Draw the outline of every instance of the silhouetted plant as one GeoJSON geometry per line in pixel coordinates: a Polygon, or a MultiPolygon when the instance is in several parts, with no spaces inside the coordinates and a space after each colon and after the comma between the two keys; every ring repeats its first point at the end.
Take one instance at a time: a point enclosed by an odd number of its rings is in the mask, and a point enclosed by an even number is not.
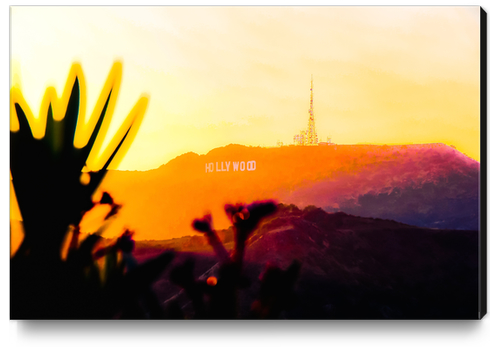
{"type": "Polygon", "coordinates": [[[225,263],[231,261],[228,253],[224,247],[221,241],[213,228],[212,223],[212,217],[209,213],[201,219],[195,219],[192,224],[193,227],[196,231],[203,232],[208,242],[212,247],[221,262],[225,263]]]}
{"type": "Polygon", "coordinates": [[[272,319],[278,319],[282,310],[289,308],[291,308],[295,298],[293,291],[295,283],[299,275],[300,265],[299,261],[294,261],[285,271],[276,266],[269,264],[264,272],[260,277],[261,282],[261,286],[258,299],[252,304],[251,318],[272,319]]]}
{"type": "MultiPolygon", "coordinates": [[[[102,94],[106,96],[105,102],[101,97],[100,112],[87,143],[79,149],[74,145],[75,133],[79,117],[83,87],[80,81],[81,68],[74,63],[67,83],[73,81],[64,116],[60,121],[55,117],[49,88],[43,102],[48,102],[45,135],[41,138],[34,137],[32,128],[34,120],[19,90],[13,88],[11,92],[11,106],[18,119],[19,129],[10,133],[11,156],[10,165],[12,180],[23,219],[24,238],[18,250],[11,260],[11,319],[56,318],[112,318],[116,313],[125,318],[125,309],[141,295],[152,307],[136,317],[144,318],[152,314],[163,316],[154,306],[154,298],[148,293],[150,284],[172,260],[174,253],[168,252],[139,266],[130,263],[134,243],[129,232],[125,232],[112,247],[94,257],[94,250],[101,238],[98,234],[89,235],[84,241],[79,242],[79,225],[83,215],[95,205],[91,197],[99,185],[116,154],[127,141],[130,130],[140,123],[148,101],[146,97],[141,98],[116,136],[113,148],[109,145],[108,157],[100,171],[81,173],[94,146],[102,141],[100,132],[103,122],[117,95],[121,72],[121,63],[115,63],[102,94]],[[61,258],[61,247],[71,225],[72,234],[65,262],[61,258]],[[105,256],[104,282],[95,258],[105,256]],[[123,261],[118,261],[118,253],[123,253],[123,261]]],[[[111,209],[104,219],[107,220],[116,215],[121,206],[115,203],[109,193],[104,193],[99,203],[111,205],[111,209]]],[[[134,312],[129,315],[135,317],[134,312]]]]}
{"type": "Polygon", "coordinates": [[[232,205],[227,203],[225,206],[225,211],[233,226],[235,235],[235,250],[233,256],[234,261],[240,269],[241,267],[244,255],[246,241],[257,226],[261,219],[275,212],[277,208],[276,202],[271,201],[258,201],[260,202],[255,202],[249,205],[239,204],[232,205]]]}
{"type": "MultiPolygon", "coordinates": [[[[211,214],[191,223],[195,230],[203,233],[220,261],[217,274],[197,279],[193,276],[195,262],[192,258],[171,270],[170,279],[183,289],[192,302],[195,315],[186,317],[176,301],[171,301],[166,314],[150,287],[175,256],[170,250],[142,264],[138,264],[132,254],[135,247],[133,232],[127,229],[111,244],[101,245],[103,230],[117,215],[121,207],[108,192],[104,192],[99,202],[91,200],[93,195],[119,150],[128,144],[128,136],[136,121],[130,117],[121,127],[100,171],[85,172],[89,156],[105,131],[102,124],[117,94],[121,65],[116,63],[112,71],[113,85],[107,81],[100,109],[87,143],[79,149],[74,145],[75,133],[79,119],[83,87],[76,72],[82,70],[75,64],[67,81],[73,81],[64,116],[60,121],[55,116],[48,91],[43,102],[47,103],[45,136],[39,139],[32,134],[33,118],[19,91],[12,89],[11,105],[19,121],[19,129],[11,132],[11,176],[24,224],[24,238],[18,250],[11,259],[11,319],[116,318],[129,319],[154,318],[212,318],[227,319],[240,317],[238,307],[238,291],[249,286],[252,282],[242,274],[246,243],[263,218],[275,212],[278,206],[272,201],[261,201],[250,204],[225,205],[225,211],[231,222],[235,240],[234,250],[229,255],[213,227],[211,214]],[[98,205],[109,205],[110,209],[98,231],[81,241],[80,223],[84,214],[98,205]],[[66,258],[61,255],[64,242],[68,243],[66,258]]],[[[294,262],[286,271],[269,267],[262,278],[260,296],[252,308],[251,318],[277,318],[282,310],[291,302],[293,286],[299,271],[299,263],[294,262]]],[[[132,112],[133,116],[139,110],[143,115],[147,100],[143,97],[132,112]]]]}
{"type": "MultiPolygon", "coordinates": [[[[207,214],[203,218],[194,220],[192,225],[195,230],[204,233],[220,261],[220,266],[216,277],[211,276],[204,280],[195,280],[193,276],[194,260],[189,260],[181,266],[174,269],[171,277],[172,281],[182,287],[194,305],[196,318],[228,319],[240,317],[238,309],[238,290],[250,286],[250,280],[242,275],[243,260],[247,241],[259,224],[262,219],[274,213],[278,207],[274,201],[258,201],[248,205],[243,204],[225,205],[225,212],[232,223],[235,236],[235,248],[230,256],[225,249],[213,228],[211,215],[207,214]]],[[[299,273],[299,262],[294,262],[285,272],[277,268],[267,270],[262,281],[261,295],[252,308],[250,318],[278,318],[281,311],[291,303],[293,286],[299,273]]]]}

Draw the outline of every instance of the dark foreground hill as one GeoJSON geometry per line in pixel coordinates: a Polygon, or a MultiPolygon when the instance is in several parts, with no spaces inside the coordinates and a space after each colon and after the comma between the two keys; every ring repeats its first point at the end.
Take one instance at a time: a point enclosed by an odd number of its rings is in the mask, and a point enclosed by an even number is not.
{"type": "Polygon", "coordinates": [[[155,170],[140,172],[110,171],[102,184],[102,189],[110,192],[116,201],[124,205],[117,221],[112,227],[113,235],[119,234],[125,225],[137,231],[136,239],[165,239],[192,234],[191,221],[208,211],[212,212],[217,228],[226,228],[229,223],[222,209],[225,203],[249,203],[256,200],[273,199],[303,208],[309,205],[319,206],[330,212],[340,211],[359,216],[390,219],[422,227],[470,230],[478,230],[479,173],[480,164],[449,146],[440,144],[398,146],[344,145],[302,147],[292,146],[276,148],[264,148],[233,145],[215,149],[204,155],[189,153],[180,156],[155,170]]]}
{"type": "MultiPolygon", "coordinates": [[[[259,289],[258,279],[266,264],[271,262],[284,269],[296,258],[302,263],[300,276],[296,286],[296,301],[289,311],[283,313],[283,318],[382,319],[478,319],[478,231],[438,230],[416,227],[389,220],[357,217],[343,213],[328,213],[312,206],[301,210],[291,205],[280,205],[279,213],[265,220],[250,239],[245,256],[245,272],[251,281],[251,286],[241,291],[241,307],[244,313],[249,308],[259,289]]],[[[140,262],[167,249],[179,250],[176,264],[191,256],[197,259],[196,275],[210,276],[214,274],[217,261],[203,236],[189,236],[165,241],[138,241],[134,255],[140,262]]],[[[181,306],[190,309],[187,297],[163,275],[153,286],[161,301],[168,304],[169,297],[178,301],[181,306]]],[[[222,230],[219,234],[227,249],[233,248],[232,230],[222,230]]]]}

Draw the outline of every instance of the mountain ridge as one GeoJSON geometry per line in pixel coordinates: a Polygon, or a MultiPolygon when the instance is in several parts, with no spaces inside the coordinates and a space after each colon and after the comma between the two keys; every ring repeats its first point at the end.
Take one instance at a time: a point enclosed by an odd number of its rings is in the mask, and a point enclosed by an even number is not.
{"type": "Polygon", "coordinates": [[[210,150],[207,154],[185,153],[154,170],[143,172],[127,172],[109,171],[99,190],[109,192],[123,207],[113,229],[115,235],[126,226],[137,231],[136,239],[155,238],[169,238],[192,234],[191,221],[211,211],[217,228],[226,228],[229,223],[223,209],[224,203],[251,202],[255,200],[272,199],[287,204],[294,204],[301,208],[311,205],[319,206],[330,212],[343,211],[350,214],[368,217],[391,219],[417,226],[457,229],[478,229],[479,163],[449,146],[438,144],[384,146],[372,145],[340,145],[305,147],[290,146],[266,148],[232,144],[210,150]],[[214,170],[206,172],[206,166],[214,170]]]}
{"type": "MultiPolygon", "coordinates": [[[[329,213],[312,205],[302,210],[293,205],[279,204],[277,213],[264,219],[249,239],[245,251],[244,274],[252,280],[250,288],[244,289],[241,295],[243,307],[250,307],[260,285],[256,280],[269,264],[285,269],[296,259],[301,263],[300,275],[296,287],[298,301],[294,308],[285,313],[287,318],[296,319],[307,317],[340,319],[344,318],[401,319],[476,318],[474,309],[477,305],[478,281],[478,231],[441,230],[416,227],[394,221],[354,216],[341,212],[329,213]]],[[[218,260],[202,234],[197,235],[164,241],[137,241],[134,256],[141,262],[170,249],[176,251],[181,262],[190,257],[199,260],[195,275],[217,276],[218,260]]],[[[233,229],[216,231],[227,250],[232,251],[234,244],[233,229]]],[[[158,282],[158,288],[162,288],[162,302],[166,297],[164,293],[177,294],[179,289],[172,288],[172,284],[164,274],[158,282]]]]}

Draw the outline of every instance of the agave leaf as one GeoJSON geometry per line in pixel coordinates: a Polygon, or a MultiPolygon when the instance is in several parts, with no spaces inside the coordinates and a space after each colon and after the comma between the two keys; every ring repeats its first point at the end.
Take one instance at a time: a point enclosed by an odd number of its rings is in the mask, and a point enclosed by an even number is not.
{"type": "Polygon", "coordinates": [[[117,153],[119,149],[122,145],[128,134],[131,128],[131,125],[121,140],[107,161],[104,165],[102,169],[96,172],[91,172],[90,175],[91,179],[90,180],[89,187],[92,192],[96,190],[102,180],[107,172],[107,169],[117,153]]]}
{"type": "Polygon", "coordinates": [[[46,127],[46,131],[43,140],[48,146],[53,156],[51,159],[57,160],[59,159],[59,155],[63,149],[63,142],[64,132],[63,123],[54,119],[53,111],[51,103],[50,103],[47,114],[46,127]]]}
{"type": "Polygon", "coordinates": [[[63,130],[62,145],[64,149],[65,156],[69,155],[73,148],[73,144],[77,123],[79,113],[80,99],[80,87],[78,77],[76,77],[69,100],[64,118],[61,121],[62,128],[63,130]]]}
{"type": "Polygon", "coordinates": [[[106,171],[108,167],[116,155],[118,151],[122,145],[128,134],[131,129],[132,125],[130,125],[128,129],[111,155],[101,170],[106,171]]]}
{"type": "Polygon", "coordinates": [[[21,107],[18,103],[15,103],[15,107],[18,118],[19,124],[19,133],[23,135],[23,137],[26,137],[33,138],[32,132],[28,121],[26,115],[21,107]]]}
{"type": "Polygon", "coordinates": [[[78,121],[84,118],[84,78],[79,66],[74,64],[67,79],[74,84],[65,88],[62,99],[67,101],[64,116],[59,122],[55,117],[58,111],[57,105],[62,105],[54,97],[56,93],[48,87],[43,100],[42,112],[46,115],[46,125],[44,136],[38,140],[33,137],[33,125],[29,109],[20,92],[14,89],[11,92],[11,104],[19,121],[19,130],[11,133],[11,168],[12,180],[21,212],[24,219],[25,235],[24,241],[32,248],[36,248],[42,254],[58,249],[70,224],[77,225],[85,212],[91,207],[91,196],[100,183],[110,163],[114,160],[116,153],[124,151],[123,141],[128,146],[135,129],[132,125],[145,112],[131,113],[110,144],[118,144],[110,149],[109,158],[100,172],[90,173],[91,179],[89,185],[83,185],[80,181],[81,172],[94,149],[101,144],[108,127],[103,124],[112,113],[112,106],[117,93],[122,71],[120,63],[115,63],[100,97],[93,115],[96,123],[87,144],[80,149],[75,147],[74,141],[77,127],[81,126],[78,121]],[[96,119],[95,114],[100,114],[96,119]]]}
{"type": "Polygon", "coordinates": [[[98,120],[89,140],[85,146],[79,150],[78,154],[80,159],[80,162],[84,165],[93,147],[99,133],[102,124],[105,117],[108,105],[111,97],[112,91],[111,89],[108,96],[102,111],[98,119],[98,120]]]}

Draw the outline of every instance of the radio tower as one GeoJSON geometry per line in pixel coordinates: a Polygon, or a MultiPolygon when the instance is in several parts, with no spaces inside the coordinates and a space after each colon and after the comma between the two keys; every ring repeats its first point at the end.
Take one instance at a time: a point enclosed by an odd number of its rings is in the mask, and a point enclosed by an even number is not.
{"type": "Polygon", "coordinates": [[[311,74],[311,77],[310,99],[309,118],[307,132],[306,145],[317,145],[318,143],[318,139],[315,127],[315,123],[313,107],[313,78],[311,74]]]}

